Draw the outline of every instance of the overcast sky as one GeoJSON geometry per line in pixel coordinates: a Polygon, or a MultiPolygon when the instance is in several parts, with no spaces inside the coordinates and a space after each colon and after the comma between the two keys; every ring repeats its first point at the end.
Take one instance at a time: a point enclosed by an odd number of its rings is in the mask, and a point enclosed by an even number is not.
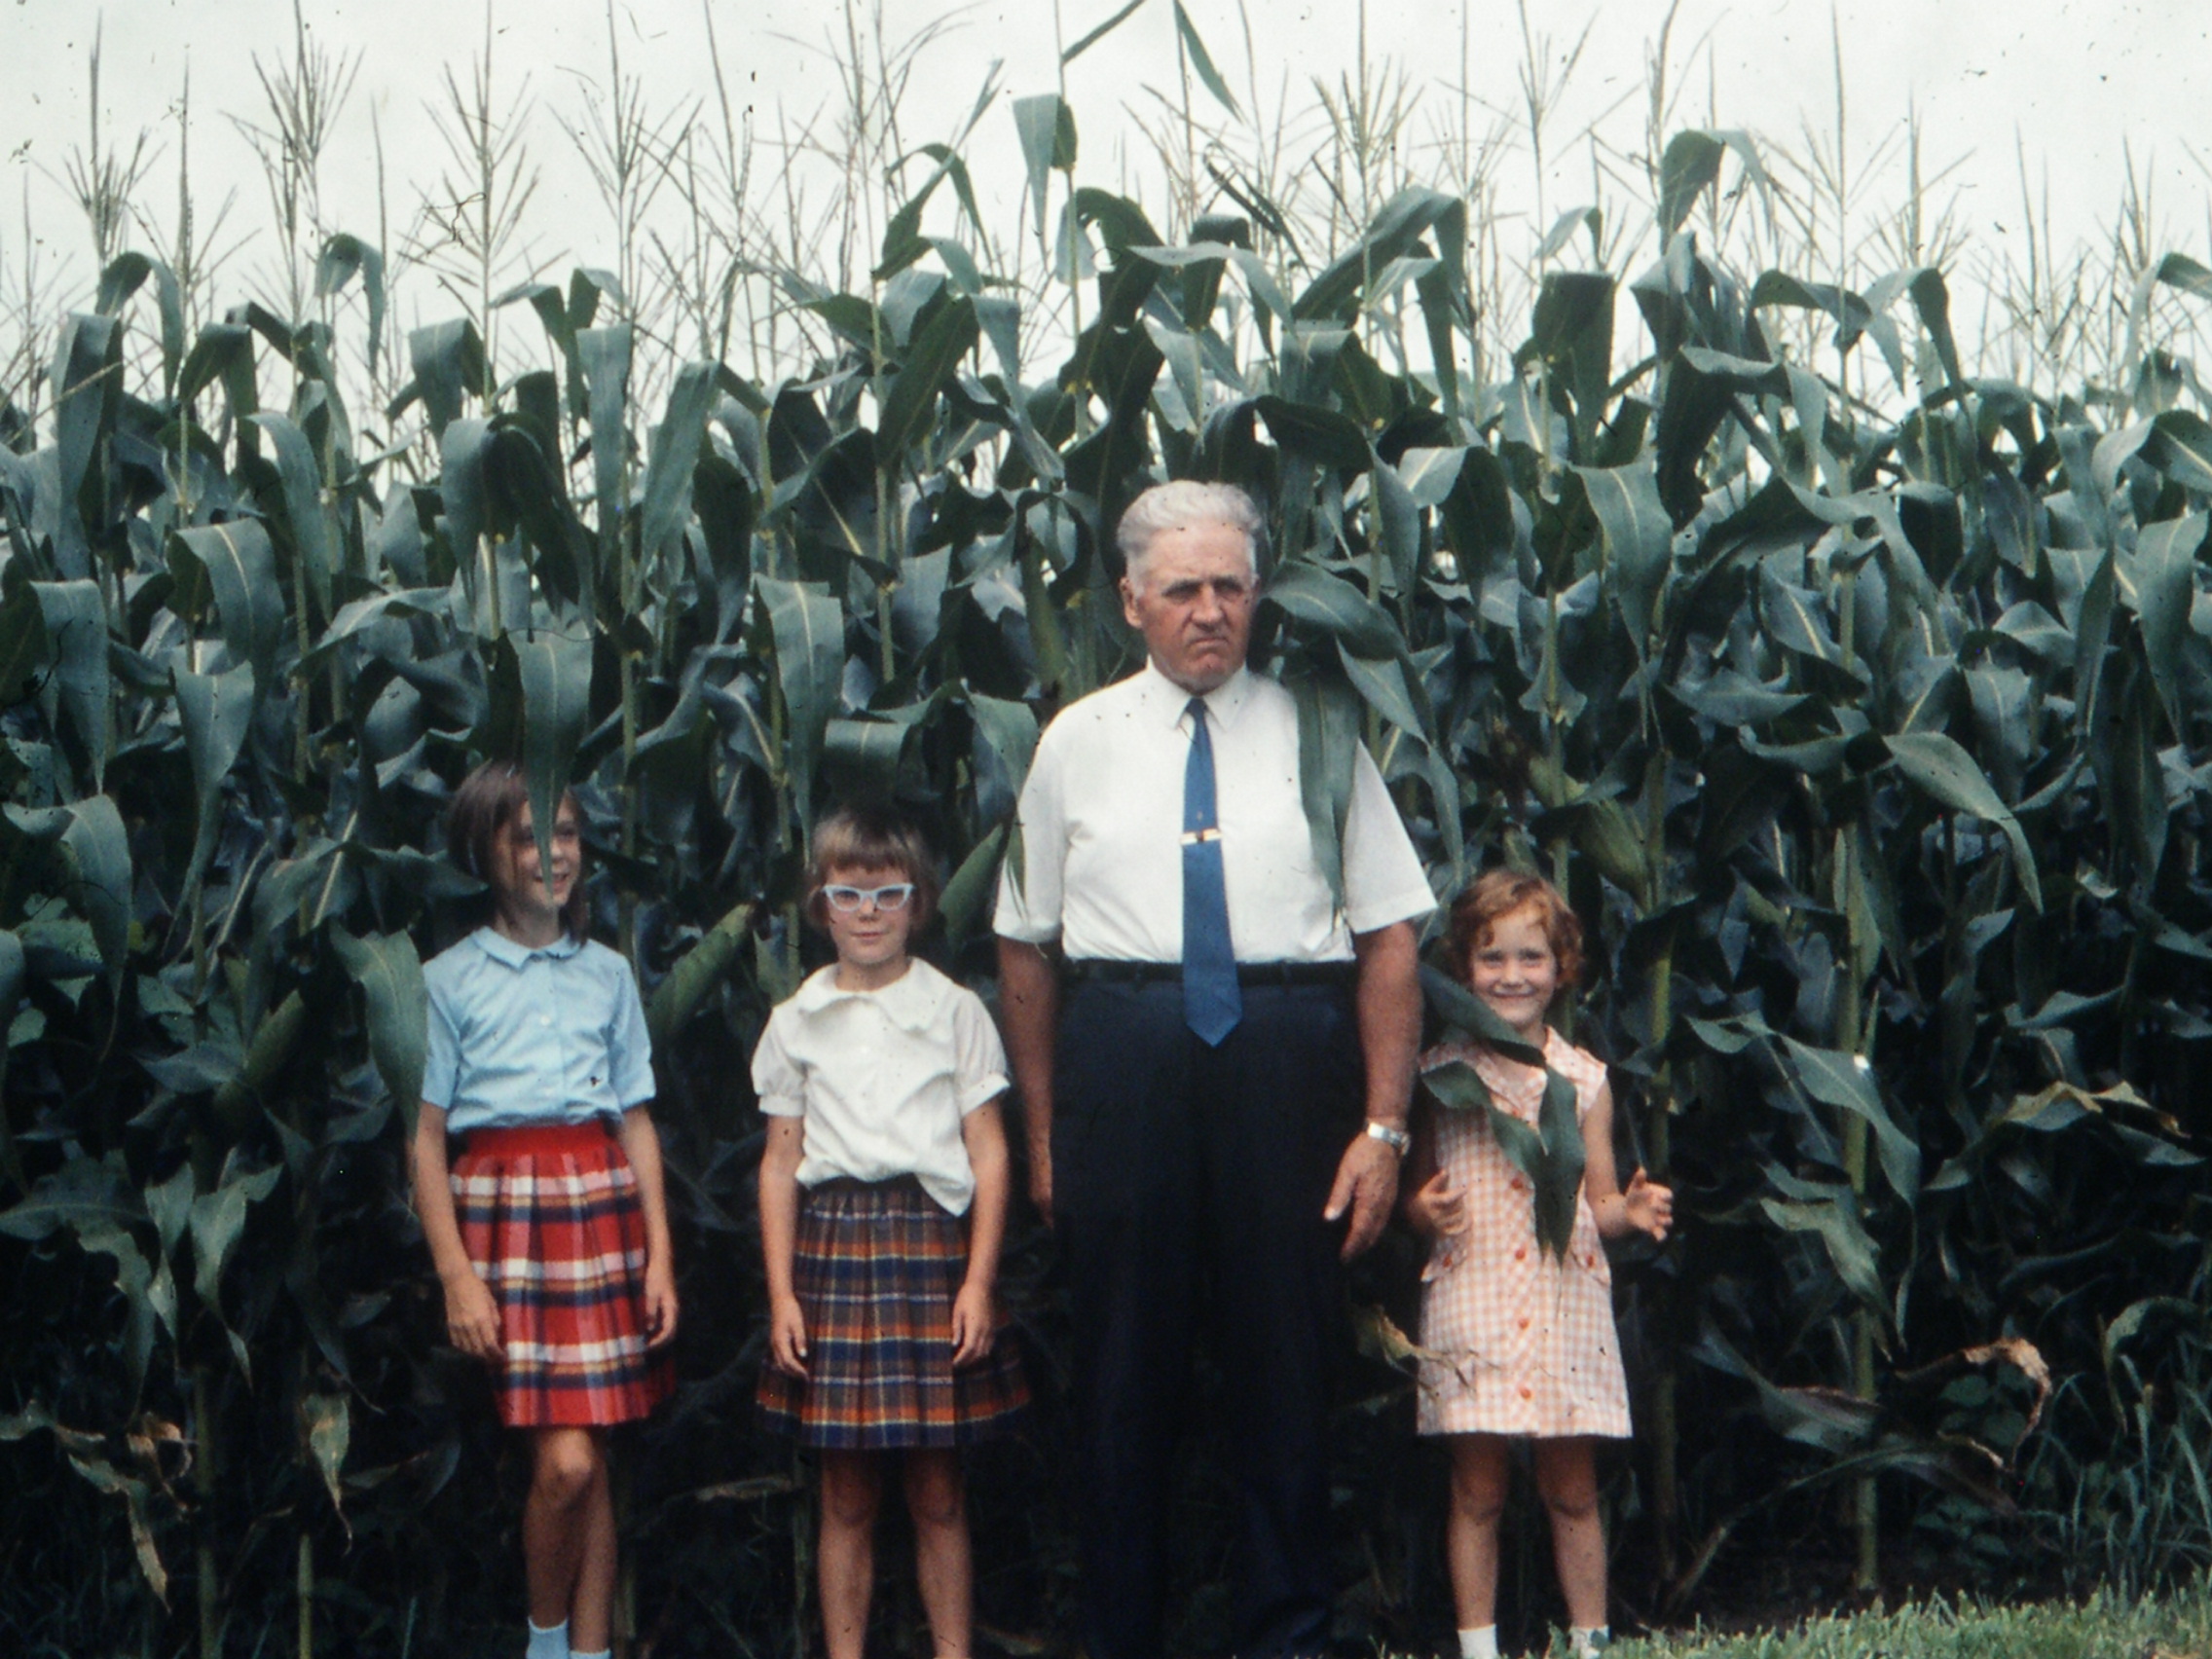
{"type": "MultiPolygon", "coordinates": [[[[2040,199],[2046,183],[2059,243],[2109,235],[2130,147],[2170,244],[2207,255],[2207,174],[2191,153],[2212,162],[2212,3],[2186,0],[1837,0],[1854,153],[1862,158],[1916,105],[1929,167],[1946,166],[1965,229],[1997,243],[2019,228],[2021,151],[2040,199]]],[[[84,233],[61,182],[68,157],[87,140],[87,61],[95,20],[105,26],[101,101],[109,133],[127,139],[143,126],[164,153],[143,192],[166,224],[175,199],[176,104],[191,68],[193,174],[203,212],[235,187],[232,234],[259,233],[269,217],[249,154],[228,117],[262,119],[251,54],[273,63],[290,50],[292,0],[0,0],[0,261],[20,262],[25,193],[31,233],[88,281],[84,233]]],[[[381,117],[396,220],[442,164],[424,110],[449,62],[462,75],[483,39],[483,0],[305,0],[308,25],[321,44],[358,57],[358,75],[329,158],[328,196],[346,228],[375,235],[371,112],[381,117]]],[[[1673,35],[1676,76],[1690,86],[1680,124],[1716,120],[1798,145],[1805,123],[1832,131],[1835,93],[1829,0],[1682,0],[1673,35]]],[[[542,171],[533,239],[551,264],[605,261],[610,235],[587,175],[564,134],[608,77],[605,0],[493,0],[494,58],[499,85],[532,92],[532,147],[542,171]]],[[[1001,106],[986,117],[971,149],[984,192],[1010,203],[1018,188],[1018,151],[1007,100],[1054,86],[1053,12],[1048,0],[948,7],[936,0],[882,0],[888,34],[898,39],[949,13],[905,114],[910,140],[945,136],[974,99],[992,58],[1003,58],[1001,106]]],[[[840,13],[820,0],[712,0],[724,64],[764,132],[782,110],[801,117],[835,97],[832,68],[822,45],[840,13]]],[[[1070,70],[1088,181],[1120,186],[1114,140],[1134,143],[1124,109],[1172,77],[1174,25],[1169,0],[1153,0],[1070,70]]],[[[1534,25],[1562,55],[1595,18],[1559,129],[1569,132],[1620,99],[1641,110],[1646,55],[1666,9],[1663,0],[1527,0],[1534,25]]],[[[1355,0],[1250,1],[1262,92],[1344,73],[1357,52],[1355,0]]],[[[662,110],[710,96],[700,0],[618,0],[614,17],[625,58],[662,110]]],[[[1370,55],[1407,64],[1435,113],[1457,97],[1461,37],[1456,0],[1370,0],[1370,55]]],[[[1464,0],[1472,11],[1474,94],[1502,109],[1513,106],[1521,45],[1513,0],[1464,0]]],[[[1250,84],[1236,0],[1186,0],[1191,17],[1238,93],[1250,84]]],[[[1556,165],[1547,207],[1572,206],[1591,175],[1587,152],[1570,149],[1556,165]]],[[[1068,41],[1109,17],[1120,0],[1060,0],[1068,41]]],[[[1871,180],[1871,195],[1902,196],[1900,172],[1871,180]]],[[[1526,194],[1530,170],[1523,156],[1508,184],[1526,194]]],[[[1610,119],[1633,133],[1637,115],[1610,119]]]]}

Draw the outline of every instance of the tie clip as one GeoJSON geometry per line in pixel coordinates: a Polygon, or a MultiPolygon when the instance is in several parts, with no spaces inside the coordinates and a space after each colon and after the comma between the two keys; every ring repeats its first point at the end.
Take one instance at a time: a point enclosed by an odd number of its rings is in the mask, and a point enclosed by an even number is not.
{"type": "Polygon", "coordinates": [[[1182,844],[1189,845],[1213,842],[1221,839],[1221,831],[1218,827],[1210,827],[1205,829],[1184,832],[1181,837],[1182,844]]]}

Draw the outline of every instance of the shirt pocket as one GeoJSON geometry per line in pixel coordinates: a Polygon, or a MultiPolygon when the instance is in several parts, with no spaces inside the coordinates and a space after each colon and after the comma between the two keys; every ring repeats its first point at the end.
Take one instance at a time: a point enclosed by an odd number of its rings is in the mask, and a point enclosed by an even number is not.
{"type": "MultiPolygon", "coordinates": [[[[586,1088],[612,1093],[619,1085],[618,1055],[626,1025],[625,987],[615,976],[594,977],[591,994],[596,1000],[593,1011],[597,1017],[578,1033],[589,1049],[577,1057],[586,1088]]],[[[628,974],[626,962],[617,973],[628,974]]]]}

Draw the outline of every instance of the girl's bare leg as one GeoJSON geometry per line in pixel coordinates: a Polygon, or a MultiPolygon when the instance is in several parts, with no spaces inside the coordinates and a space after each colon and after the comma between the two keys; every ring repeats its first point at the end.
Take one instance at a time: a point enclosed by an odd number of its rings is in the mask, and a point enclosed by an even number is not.
{"type": "Polygon", "coordinates": [[[936,1659],[969,1659],[972,1635],[972,1553],[964,1493],[964,1481],[957,1452],[949,1449],[913,1449],[904,1454],[904,1493],[916,1538],[917,1580],[931,1629],[936,1659]]]}
{"type": "Polygon", "coordinates": [[[593,1487],[584,1498],[582,1518],[583,1534],[570,1614],[571,1645],[575,1653],[599,1653],[610,1647],[611,1609],[617,1571],[617,1539],[611,1497],[609,1467],[603,1450],[593,1487]]]}
{"type": "Polygon", "coordinates": [[[872,1591],[874,1531],[880,1498],[879,1454],[827,1449],[822,1453],[818,1558],[818,1579],[829,1659],[863,1659],[872,1591]]]}
{"type": "MultiPolygon", "coordinates": [[[[592,1532],[589,1504],[595,1489],[606,1502],[607,1475],[604,1444],[596,1431],[582,1427],[548,1427],[532,1430],[534,1474],[524,1512],[523,1535],[531,1621],[546,1629],[568,1621],[578,1599],[579,1577],[592,1532]]],[[[605,1546],[611,1557],[613,1541],[610,1512],[606,1527],[605,1546]]],[[[599,1613],[603,1646],[606,1624],[606,1600],[602,1599],[599,1613]]]]}
{"type": "Polygon", "coordinates": [[[1606,1626],[1606,1547],[1599,1512],[1593,1442],[1588,1437],[1537,1440],[1534,1446],[1534,1471],[1539,1493],[1550,1516],[1555,1559],[1570,1625],[1586,1629],[1606,1626]]]}
{"type": "Polygon", "coordinates": [[[1506,1442],[1502,1436],[1484,1434],[1450,1436],[1452,1463],[1451,1501],[1447,1531],[1447,1553],[1458,1629],[1469,1630],[1493,1625],[1498,1563],[1498,1527],[1507,1489],[1508,1469],[1506,1442]]]}

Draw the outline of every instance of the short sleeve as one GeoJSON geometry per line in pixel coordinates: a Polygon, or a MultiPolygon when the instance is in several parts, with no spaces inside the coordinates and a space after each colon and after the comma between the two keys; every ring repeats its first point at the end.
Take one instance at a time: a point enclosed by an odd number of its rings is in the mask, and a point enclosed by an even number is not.
{"type": "Polygon", "coordinates": [[[779,1117],[801,1117],[804,1113],[805,1079],[785,1046],[780,1012],[773,1012],[754,1053],[752,1075],[759,1109],[765,1115],[779,1117]]]}
{"type": "Polygon", "coordinates": [[[973,993],[962,989],[951,999],[954,1047],[955,1078],[960,1111],[964,1116],[1009,1090],[1008,1063],[1001,1038],[985,1007],[973,993]]]}
{"type": "Polygon", "coordinates": [[[1347,810],[1344,853],[1346,920],[1352,934],[1367,934],[1396,922],[1422,917],[1436,907],[1426,874],[1381,774],[1363,744],[1354,748],[1353,787],[1347,810]]]}
{"type": "Polygon", "coordinates": [[[614,1006],[608,1038],[609,1079],[617,1100],[625,1110],[650,1101],[657,1091],[651,1065],[651,1042],[636,979],[626,961],[616,957],[614,1006]]]}
{"type": "Polygon", "coordinates": [[[1049,727],[1040,739],[1016,810],[1019,860],[1011,853],[1003,863],[993,926],[999,936],[1037,944],[1049,943],[1060,935],[1066,836],[1065,814],[1061,776],[1064,742],[1057,741],[1058,725],[1049,727]]]}
{"type": "Polygon", "coordinates": [[[427,996],[425,1058],[421,1090],[421,1100],[441,1110],[450,1110],[458,1088],[460,1058],[458,1036],[441,980],[432,979],[426,987],[427,996]]]}
{"type": "Polygon", "coordinates": [[[1546,1058],[1551,1068],[1565,1077],[1576,1088],[1579,1099],[1578,1112],[1586,1114],[1595,1102],[1599,1090],[1606,1086],[1609,1074],[1605,1063],[1588,1051],[1570,1043],[1554,1030],[1548,1037],[1546,1058]]]}

